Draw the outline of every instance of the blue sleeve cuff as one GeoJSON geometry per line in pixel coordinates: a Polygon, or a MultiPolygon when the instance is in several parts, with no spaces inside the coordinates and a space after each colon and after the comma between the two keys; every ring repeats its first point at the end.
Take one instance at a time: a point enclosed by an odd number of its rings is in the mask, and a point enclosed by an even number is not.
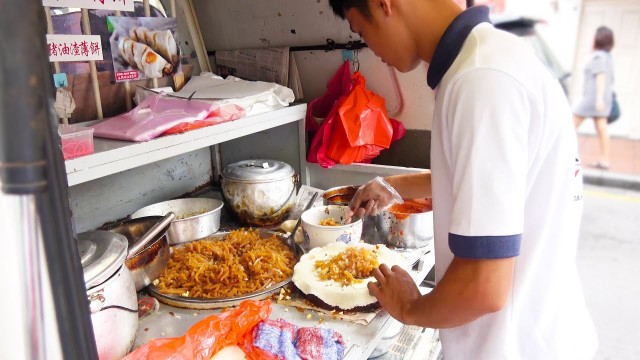
{"type": "Polygon", "coordinates": [[[452,253],[457,257],[475,259],[497,259],[514,257],[520,255],[520,247],[522,234],[503,236],[466,236],[449,233],[449,247],[452,253]]]}

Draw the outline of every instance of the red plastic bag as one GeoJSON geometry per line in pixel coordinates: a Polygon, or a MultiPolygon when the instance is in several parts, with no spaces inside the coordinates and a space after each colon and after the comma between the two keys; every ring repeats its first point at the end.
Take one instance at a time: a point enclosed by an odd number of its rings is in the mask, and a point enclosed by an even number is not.
{"type": "Polygon", "coordinates": [[[240,345],[251,359],[264,359],[259,349],[252,349],[252,333],[255,326],[260,322],[269,318],[272,309],[270,300],[261,301],[245,300],[236,308],[216,315],[212,315],[194,324],[183,336],[175,338],[166,338],[154,339],[127,355],[124,360],[168,359],[175,360],[208,360],[221,349],[227,346],[240,345]]]}
{"type": "Polygon", "coordinates": [[[358,162],[369,162],[379,155],[382,150],[389,148],[391,142],[400,139],[406,132],[402,124],[388,117],[384,99],[378,95],[366,89],[364,77],[357,71],[353,76],[354,86],[349,93],[342,97],[336,102],[314,137],[306,161],[318,163],[323,167],[328,168],[338,163],[347,164],[358,162]]]}
{"type": "Polygon", "coordinates": [[[321,126],[315,119],[326,119],[333,108],[336,101],[343,96],[349,94],[353,87],[351,80],[350,68],[349,61],[345,61],[327,84],[327,91],[320,97],[313,100],[308,104],[305,120],[305,127],[311,138],[315,135],[321,126]]]}

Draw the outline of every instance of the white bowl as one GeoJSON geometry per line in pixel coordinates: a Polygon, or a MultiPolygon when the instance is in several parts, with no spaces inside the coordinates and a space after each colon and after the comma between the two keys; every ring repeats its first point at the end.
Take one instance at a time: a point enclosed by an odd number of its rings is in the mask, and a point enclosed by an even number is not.
{"type": "Polygon", "coordinates": [[[320,225],[321,221],[332,217],[337,223],[342,223],[348,214],[348,206],[332,205],[326,206],[314,207],[307,210],[301,216],[304,239],[304,246],[308,249],[319,247],[335,242],[342,242],[347,244],[359,242],[362,234],[362,219],[350,224],[337,226],[324,226],[320,225]]]}

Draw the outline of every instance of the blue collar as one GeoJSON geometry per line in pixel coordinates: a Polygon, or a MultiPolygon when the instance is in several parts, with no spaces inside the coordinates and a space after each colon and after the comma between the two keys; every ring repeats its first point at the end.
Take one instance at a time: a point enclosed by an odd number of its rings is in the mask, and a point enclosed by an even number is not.
{"type": "Polygon", "coordinates": [[[475,6],[465,10],[454,19],[449,25],[440,39],[433,55],[427,74],[427,82],[430,88],[435,89],[458,55],[462,47],[464,42],[474,27],[479,24],[485,22],[490,22],[489,15],[489,8],[485,6],[475,6]]]}

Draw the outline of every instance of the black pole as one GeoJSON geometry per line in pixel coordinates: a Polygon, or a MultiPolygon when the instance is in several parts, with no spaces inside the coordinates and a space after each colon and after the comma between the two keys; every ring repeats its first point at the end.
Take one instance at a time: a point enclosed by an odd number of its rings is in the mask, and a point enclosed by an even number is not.
{"type": "Polygon", "coordinates": [[[474,6],[474,2],[476,1],[473,0],[466,0],[466,4],[467,8],[474,6]]]}
{"type": "Polygon", "coordinates": [[[41,0],[0,0],[0,31],[3,35],[3,48],[0,54],[0,173],[3,193],[16,195],[35,195],[54,303],[63,359],[98,359],[91,322],[81,263],[72,229],[66,178],[57,129],[57,119],[52,111],[53,86],[45,38],[45,18],[41,0]]]}

